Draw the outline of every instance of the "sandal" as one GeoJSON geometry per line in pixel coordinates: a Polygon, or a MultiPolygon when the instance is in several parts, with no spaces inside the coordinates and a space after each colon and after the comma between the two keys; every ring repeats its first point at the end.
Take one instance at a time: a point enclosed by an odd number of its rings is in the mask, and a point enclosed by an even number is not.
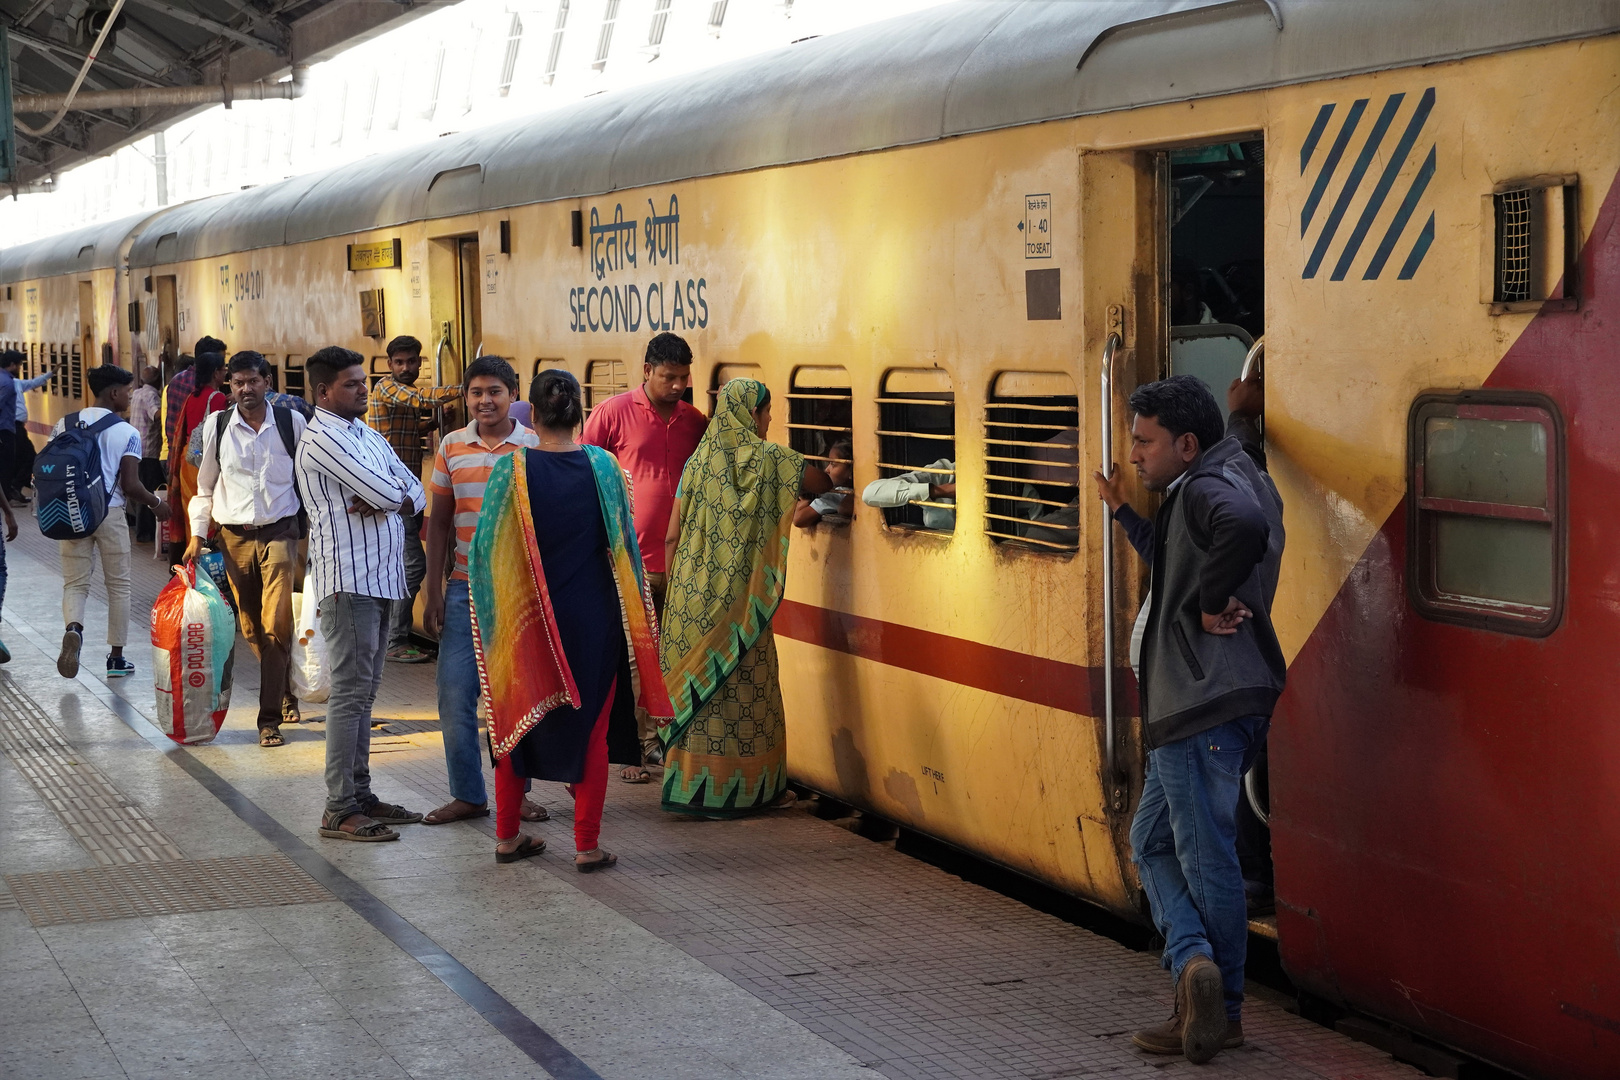
{"type": "Polygon", "coordinates": [[[549,820],[550,816],[549,812],[545,807],[526,797],[520,811],[520,816],[523,821],[532,822],[543,822],[549,820]]]}
{"type": "Polygon", "coordinates": [[[466,801],[457,799],[434,810],[421,818],[421,823],[430,826],[456,822],[471,819],[488,817],[490,813],[487,803],[480,805],[467,803],[466,801]],[[461,811],[451,810],[458,804],[467,808],[461,811]]]}
{"type": "Polygon", "coordinates": [[[372,819],[387,825],[420,823],[423,819],[423,814],[412,812],[400,805],[383,802],[379,800],[365,807],[365,811],[372,819]]]}
{"type": "Polygon", "coordinates": [[[269,748],[284,746],[284,738],[278,729],[264,729],[259,732],[259,746],[269,748]]]}
{"type": "Polygon", "coordinates": [[[381,842],[399,840],[400,834],[386,825],[371,818],[362,812],[357,811],[347,815],[338,821],[333,823],[330,814],[324,816],[318,833],[323,837],[360,842],[381,842]],[[342,826],[351,822],[355,824],[352,829],[346,829],[342,826]]]}
{"type": "Polygon", "coordinates": [[[582,855],[599,854],[599,858],[582,861],[576,856],[575,865],[576,870],[581,873],[592,873],[613,866],[617,860],[617,856],[603,849],[597,848],[590,852],[578,853],[582,855]]]}
{"type": "Polygon", "coordinates": [[[506,864],[520,861],[538,855],[546,849],[546,842],[526,836],[521,836],[518,846],[510,852],[503,852],[497,849],[496,854],[497,863],[506,864]]]}
{"type": "Polygon", "coordinates": [[[620,778],[622,782],[629,784],[648,784],[652,778],[650,771],[645,766],[627,766],[621,774],[620,778]]]}

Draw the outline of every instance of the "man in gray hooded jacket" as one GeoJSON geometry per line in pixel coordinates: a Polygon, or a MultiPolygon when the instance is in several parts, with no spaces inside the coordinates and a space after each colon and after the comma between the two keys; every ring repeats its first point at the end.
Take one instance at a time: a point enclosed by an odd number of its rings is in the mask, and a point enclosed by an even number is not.
{"type": "Polygon", "coordinates": [[[1236,817],[1241,781],[1263,745],[1273,708],[1285,682],[1286,664],[1270,620],[1284,540],[1281,499],[1268,475],[1255,421],[1264,403],[1259,378],[1233,383],[1227,396],[1231,412],[1224,434],[1219,407],[1203,382],[1187,375],[1140,386],[1132,395],[1132,461],[1145,488],[1165,495],[1152,522],[1125,503],[1121,478],[1096,476],[1101,496],[1153,572],[1138,681],[1149,765],[1131,831],[1133,853],[1156,925],[1166,942],[1163,960],[1176,982],[1176,1012],[1168,1021],[1137,1032],[1132,1041],[1152,1053],[1181,1054],[1198,1063],[1242,1042],[1241,1012],[1247,940],[1246,898],[1236,847],[1236,817]]]}

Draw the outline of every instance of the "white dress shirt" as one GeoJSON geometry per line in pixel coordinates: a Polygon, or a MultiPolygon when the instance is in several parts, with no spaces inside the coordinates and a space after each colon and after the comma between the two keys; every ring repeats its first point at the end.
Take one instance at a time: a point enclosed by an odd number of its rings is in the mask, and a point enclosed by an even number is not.
{"type": "MultiPolygon", "coordinates": [[[[225,525],[263,526],[297,514],[300,502],[294,482],[294,462],[281,437],[272,409],[267,406],[261,426],[256,432],[239,410],[232,407],[217,455],[215,449],[219,418],[212,414],[203,421],[204,430],[197,493],[187,506],[193,536],[207,536],[210,521],[225,525]]],[[[301,414],[291,413],[296,446],[308,426],[301,414]]]]}
{"type": "MultiPolygon", "coordinates": [[[[954,498],[946,496],[930,500],[930,485],[955,483],[954,463],[951,459],[941,458],[924,468],[889,478],[880,479],[869,483],[862,493],[862,501],[868,505],[883,508],[896,508],[919,502],[931,502],[954,505],[954,498]]],[[[940,506],[922,506],[924,529],[949,531],[954,529],[956,516],[954,509],[947,509],[940,506]]]]}
{"type": "Polygon", "coordinates": [[[404,560],[404,525],[399,511],[414,514],[424,510],[427,498],[419,478],[408,471],[384,438],[357,419],[350,421],[320,407],[298,446],[297,473],[310,522],[309,577],[305,592],[321,601],[338,592],[388,599],[404,599],[407,594],[404,560]],[[353,498],[385,513],[373,515],[349,512],[353,498]]]}

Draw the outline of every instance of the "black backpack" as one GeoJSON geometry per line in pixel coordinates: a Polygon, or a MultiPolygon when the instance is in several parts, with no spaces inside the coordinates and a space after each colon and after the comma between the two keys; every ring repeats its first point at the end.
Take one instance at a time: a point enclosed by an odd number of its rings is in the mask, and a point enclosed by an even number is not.
{"type": "Polygon", "coordinates": [[[76,411],[65,418],[63,430],[49,441],[36,458],[33,482],[36,494],[36,514],[41,533],[50,539],[65,540],[84,538],[94,533],[106,518],[110,493],[106,488],[104,465],[98,439],[101,433],[123,419],[113,412],[90,425],[79,420],[80,413],[76,411]]]}
{"type": "MultiPolygon", "coordinates": [[[[308,536],[308,519],[297,480],[296,467],[296,437],[291,409],[277,405],[270,405],[271,414],[282,442],[289,456],[295,463],[293,484],[295,493],[299,500],[298,520],[300,539],[308,536]]],[[[237,409],[234,405],[216,414],[213,450],[213,459],[217,469],[219,465],[220,446],[230,419],[237,409]]]]}

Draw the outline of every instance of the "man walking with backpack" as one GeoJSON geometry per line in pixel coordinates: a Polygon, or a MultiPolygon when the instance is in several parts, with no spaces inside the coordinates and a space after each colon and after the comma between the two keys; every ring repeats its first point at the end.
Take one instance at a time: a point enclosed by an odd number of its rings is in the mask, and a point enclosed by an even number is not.
{"type": "Polygon", "coordinates": [[[219,543],[243,634],[261,663],[258,726],[261,747],[282,746],[281,723],[296,723],[301,718],[288,681],[293,633],[292,593],[302,505],[294,479],[296,448],[307,426],[302,413],[266,403],[270,370],[263,354],[241,350],[229,360],[229,379],[235,405],[205,419],[197,493],[188,504],[191,534],[183,559],[195,560],[214,523],[219,525],[219,543]]]}
{"type": "Polygon", "coordinates": [[[170,510],[138,478],[142,437],[122,416],[129,407],[134,375],[116,366],[101,365],[87,373],[96,404],[58,420],[48,444],[36,459],[36,506],[40,529],[48,537],[58,539],[64,584],[63,611],[66,625],[57,667],[65,679],[77,676],[83,639],[83,621],[95,553],[99,552],[109,602],[106,675],[110,678],[132,675],[135,666],[122,655],[128,632],[130,596],[130,534],[122,509],[127,499],[152,510],[159,521],[167,520],[170,510]]]}

